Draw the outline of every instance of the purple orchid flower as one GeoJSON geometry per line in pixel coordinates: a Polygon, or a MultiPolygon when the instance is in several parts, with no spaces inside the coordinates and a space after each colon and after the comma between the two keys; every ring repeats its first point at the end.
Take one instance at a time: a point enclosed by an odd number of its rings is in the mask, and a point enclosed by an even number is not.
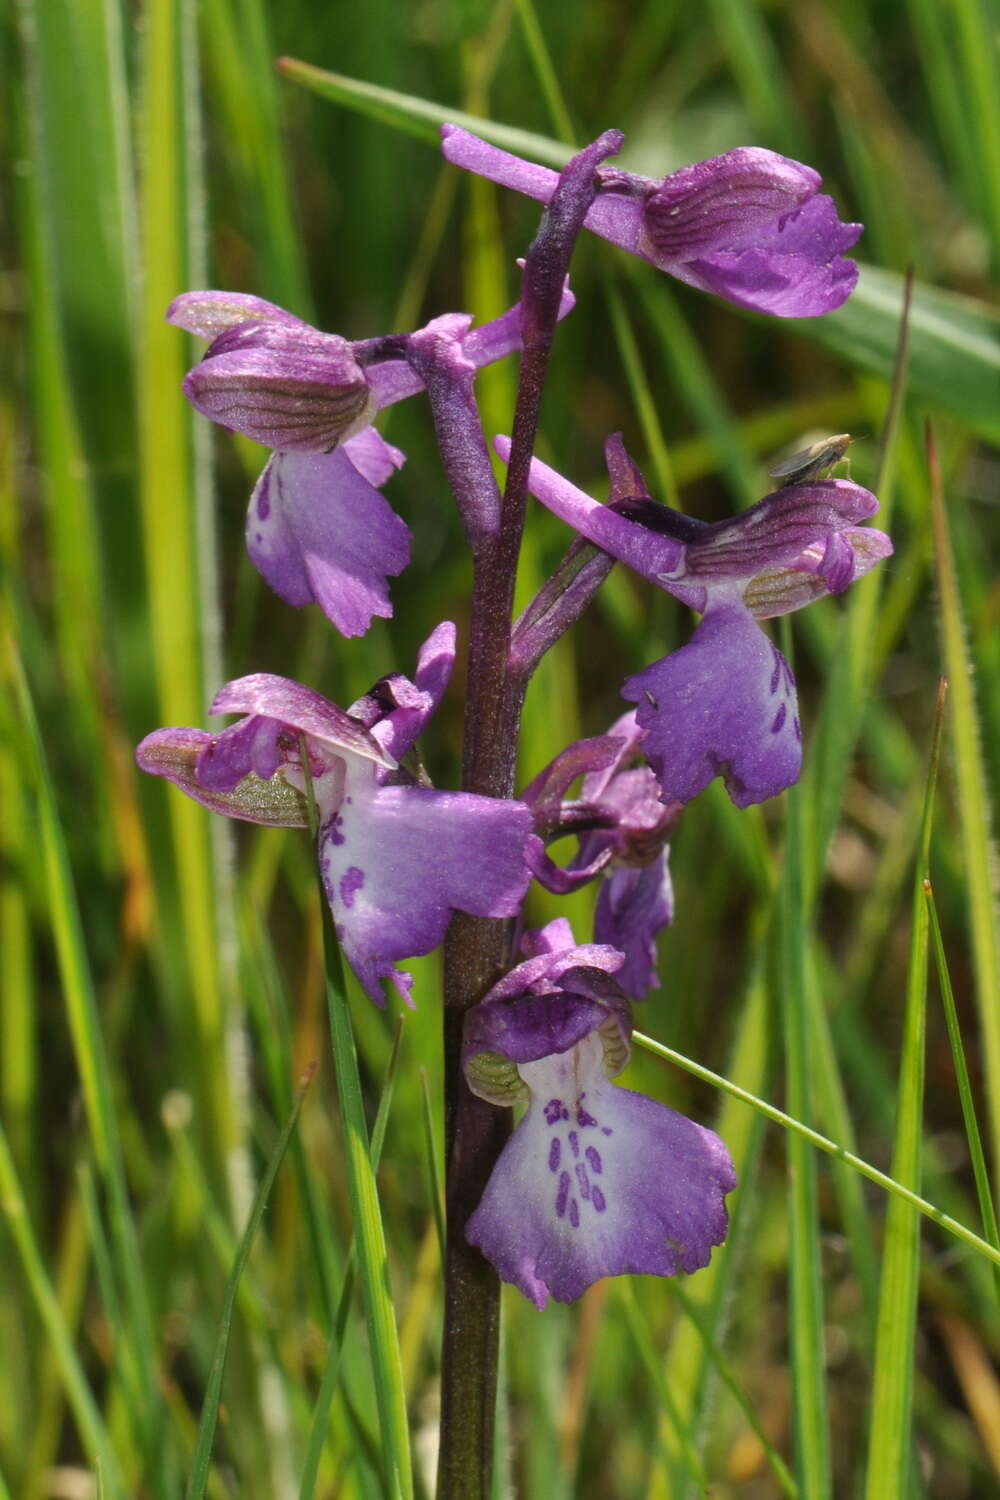
{"type": "Polygon", "coordinates": [[[361,984],[376,1003],[384,1004],[381,980],[388,977],[409,1004],[412,978],[394,967],[396,960],[428,953],[441,942],[454,908],[480,916],[507,917],[516,914],[530,878],[525,846],[533,842],[531,812],[520,802],[430,788],[399,766],[440,702],[455,660],[455,626],[444,621],[421,647],[414,682],[400,675],[387,678],[347,712],[302,685],[272,674],[253,675],[228,683],[213,700],[212,712],[248,715],[217,735],[194,729],[162,729],[146,737],[136,751],[140,768],[171,780],[195,800],[217,812],[256,823],[296,827],[309,826],[304,748],[319,818],[318,853],[323,881],[343,950],[361,984]]]}
{"type": "MultiPolygon", "coordinates": [[[[608,467],[628,465],[636,481],[633,499],[605,507],[535,459],[528,486],[538,499],[587,538],[704,616],[689,644],[626,680],[622,696],[637,704],[637,724],[647,735],[642,748],[656,772],[665,802],[687,803],[720,774],[734,803],[741,808],[779,794],[798,779],[801,768],[801,732],[794,679],[787,661],[756,622],[793,611],[828,593],[839,593],[892,552],[892,542],[882,531],[856,525],[879,509],[875,496],[855,483],[834,479],[789,485],[733,518],[715,524],[698,521],[653,502],[617,436],[607,441],[608,467]]],[[[509,439],[496,439],[501,458],[509,454],[509,439]]]]}
{"type": "MultiPolygon", "coordinates": [[[[378,411],[422,390],[423,382],[402,356],[367,361],[382,340],[359,345],[323,332],[266,300],[239,293],[200,291],[179,295],[167,311],[167,321],[211,342],[203,359],[185,378],[183,390],[202,414],[275,450],[253,491],[246,524],[246,543],[251,560],[277,594],[296,608],[315,601],[343,636],[363,635],[374,617],[392,617],[387,580],[401,573],[409,562],[409,529],[378,492],[405,457],[370,426],[378,411]]],[[[521,346],[518,304],[499,318],[472,331],[469,315],[445,314],[420,331],[454,339],[475,369],[510,354],[521,346]]],[[[567,287],[559,312],[565,316],[575,302],[567,287]]]]}
{"type": "Polygon", "coordinates": [[[650,767],[631,764],[642,751],[644,735],[632,710],[621,717],[604,736],[575,742],[559,755],[520,795],[532,810],[540,840],[528,857],[534,876],[548,889],[563,895],[604,874],[595,912],[595,941],[622,951],[626,958],[616,977],[626,994],[634,1000],[643,1000],[650,988],[657,987],[657,933],[672,922],[674,905],[669,868],[669,842],[681,813],[680,803],[664,806],[656,778],[650,767]],[[578,849],[565,868],[553,863],[544,844],[574,832],[578,837],[578,849]],[[566,797],[571,784],[582,777],[578,798],[566,797]]]}
{"type": "MultiPolygon", "coordinates": [[[[747,308],[785,317],[817,316],[838,308],[855,288],[858,267],[841,256],[860,236],[862,225],[840,222],[833,200],[818,191],[822,179],[812,168],[763,148],[740,148],[679,170],[658,181],[612,168],[598,169],[600,192],[584,220],[587,228],[685,282],[747,308]]],[[[545,203],[551,199],[560,174],[493,146],[455,125],[442,126],[442,149],[448,161],[545,203]]]]}
{"type": "Polygon", "coordinates": [[[499,1271],[541,1310],[549,1297],[570,1303],[601,1277],[629,1273],[674,1274],[707,1266],[713,1246],[723,1243],[729,1225],[724,1198],[737,1184],[732,1162],[719,1136],[658,1102],[610,1083],[629,1059],[631,1027],[628,1003],[615,978],[624,961],[621,953],[605,945],[576,946],[567,920],[561,918],[526,936],[521,946],[529,958],[506,975],[467,1017],[462,1061],[471,1090],[493,1103],[507,1106],[526,1099],[529,1108],[496,1163],[481,1201],[467,1223],[466,1234],[499,1271]]]}

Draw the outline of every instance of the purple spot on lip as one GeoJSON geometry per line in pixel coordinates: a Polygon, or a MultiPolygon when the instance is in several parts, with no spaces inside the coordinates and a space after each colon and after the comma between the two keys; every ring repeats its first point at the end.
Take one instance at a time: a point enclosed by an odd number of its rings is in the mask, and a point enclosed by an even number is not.
{"type": "Polygon", "coordinates": [[[335,845],[342,845],[345,841],[345,835],[341,832],[342,820],[341,816],[338,812],[329,822],[327,826],[327,837],[330,842],[335,845]]]}
{"type": "Polygon", "coordinates": [[[600,1175],[603,1169],[600,1155],[596,1148],[592,1146],[587,1146],[585,1155],[592,1171],[596,1174],[600,1175]]]}
{"type": "Polygon", "coordinates": [[[585,1201],[589,1200],[590,1196],[590,1183],[586,1168],[582,1163],[577,1163],[575,1170],[581,1198],[585,1201]]]}
{"type": "Polygon", "coordinates": [[[354,896],[363,886],[365,882],[364,872],[356,866],[350,866],[341,878],[339,885],[339,891],[340,899],[345,907],[350,908],[353,903],[354,896]]]}
{"type": "Polygon", "coordinates": [[[580,1218],[579,1209],[575,1198],[570,1200],[569,1209],[569,1218],[571,1226],[575,1229],[579,1228],[580,1218]]]}
{"type": "Polygon", "coordinates": [[[550,1171],[555,1172],[558,1170],[561,1156],[561,1143],[558,1137],[554,1137],[550,1143],[549,1156],[548,1162],[550,1171]]]}
{"type": "Polygon", "coordinates": [[[545,1105],[543,1113],[547,1123],[551,1126],[568,1117],[568,1113],[564,1108],[561,1100],[557,1098],[553,1098],[545,1105]]]}
{"type": "Polygon", "coordinates": [[[782,702],[771,725],[771,733],[776,734],[781,730],[786,718],[786,705],[782,702]]]}
{"type": "Polygon", "coordinates": [[[570,1177],[568,1171],[563,1171],[560,1176],[555,1206],[556,1216],[562,1219],[565,1215],[570,1186],[570,1177]]]}
{"type": "Polygon", "coordinates": [[[773,695],[776,691],[781,678],[781,659],[777,652],[772,645],[772,650],[774,654],[774,666],[770,682],[770,694],[773,695]]]}
{"type": "Polygon", "coordinates": [[[584,1109],[578,1106],[577,1113],[577,1119],[579,1124],[582,1128],[595,1127],[598,1123],[597,1119],[584,1109]]]}
{"type": "Polygon", "coordinates": [[[613,1132],[612,1128],[608,1127],[601,1127],[602,1133],[607,1136],[610,1136],[613,1132]]]}
{"type": "Polygon", "coordinates": [[[801,743],[802,739],[802,735],[800,722],[797,716],[796,716],[793,722],[793,729],[796,739],[801,743]]]}
{"type": "Polygon", "coordinates": [[[270,474],[266,473],[261,484],[257,500],[257,514],[262,521],[266,520],[270,512],[270,499],[269,495],[270,485],[270,474]]]}
{"type": "Polygon", "coordinates": [[[576,1131],[570,1131],[568,1137],[571,1150],[574,1158],[579,1157],[579,1139],[576,1131]]]}
{"type": "Polygon", "coordinates": [[[595,1185],[592,1189],[592,1200],[594,1208],[598,1212],[604,1212],[606,1207],[606,1202],[604,1196],[599,1187],[595,1185]]]}

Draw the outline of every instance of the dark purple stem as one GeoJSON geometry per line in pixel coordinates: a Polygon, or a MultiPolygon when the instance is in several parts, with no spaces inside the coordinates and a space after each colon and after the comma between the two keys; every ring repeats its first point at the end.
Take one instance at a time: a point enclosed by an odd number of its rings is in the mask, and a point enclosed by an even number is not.
{"type": "MultiPolygon", "coordinates": [[[[526,258],[521,317],[523,347],[506,489],[500,502],[474,400],[471,365],[458,343],[413,336],[408,356],[427,384],[444,466],[472,546],[474,571],[465,716],[463,789],[490,796],[510,797],[514,790],[518,733],[526,678],[509,670],[512,610],[531,459],[549,354],[573,247],[596,190],[594,174],[598,163],[621,148],[621,134],[612,130],[581,152],[565,169],[526,258]]],[[[499,977],[509,962],[510,924],[458,913],[449,928],[445,944],[444,1029],[447,1232],[438,1500],[487,1500],[491,1490],[499,1333],[499,1282],[495,1271],[465,1238],[466,1221],[477,1206],[510,1129],[509,1113],[486,1103],[468,1090],[460,1064],[465,1013],[499,977]]]]}

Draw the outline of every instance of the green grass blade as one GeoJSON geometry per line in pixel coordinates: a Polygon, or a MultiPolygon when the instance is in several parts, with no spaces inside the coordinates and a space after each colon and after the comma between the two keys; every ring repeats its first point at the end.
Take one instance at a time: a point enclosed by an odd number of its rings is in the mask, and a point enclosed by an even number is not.
{"type": "Polygon", "coordinates": [[[789,92],[780,57],[759,6],[749,0],[711,0],[710,8],[714,19],[714,28],[728,55],[729,63],[750,118],[761,138],[776,149],[797,156],[802,154],[801,135],[789,104],[789,92]]]}
{"type": "Polygon", "coordinates": [[[634,331],[628,319],[622,294],[615,280],[608,276],[606,283],[609,307],[616,340],[650,460],[657,497],[674,508],[680,508],[678,490],[651,389],[634,331]]]}
{"type": "Polygon", "coordinates": [[[962,603],[935,449],[929,441],[932,516],[934,532],[942,656],[950,690],[954,756],[960,829],[985,1072],[994,1183],[1000,1182],[1000,932],[995,889],[995,856],[989,796],[981,747],[974,683],[966,646],[962,603]]]}
{"type": "Polygon", "coordinates": [[[117,1500],[126,1494],[117,1460],[99,1408],[75,1349],[72,1336],[63,1319],[58,1300],[47,1274],[41,1250],[32,1228],[27,1207],[5,1133],[0,1125],[0,1201],[8,1229],[16,1247],[38,1313],[60,1370],[77,1426],[86,1449],[103,1473],[108,1492],[117,1500]]]}
{"type": "Polygon", "coordinates": [[[124,1285],[130,1332],[122,1356],[137,1363],[131,1379],[146,1395],[144,1440],[151,1445],[147,1460],[154,1483],[169,1487],[171,1470],[159,1446],[162,1436],[159,1403],[156,1398],[156,1365],[152,1315],[131,1211],[113,1100],[111,1078],[68,857],[30,691],[13,643],[9,643],[9,671],[24,726],[26,758],[35,782],[50,917],[70,1029],[83,1090],[87,1121],[101,1174],[107,1186],[114,1242],[124,1285]]]}
{"type": "Polygon", "coordinates": [[[799,1488],[793,1476],[762,1425],[754,1407],[740,1384],[730,1363],[719,1348],[702,1312],[687,1291],[682,1280],[675,1278],[670,1283],[671,1292],[699,1334],[706,1358],[715,1370],[740,1409],[761,1445],[768,1463],[783,1493],[791,1500],[798,1500],[799,1488]]]}
{"type": "Polygon", "coordinates": [[[211,84],[215,110],[224,122],[240,184],[241,206],[248,219],[251,240],[260,257],[260,277],[269,299],[310,320],[313,306],[303,256],[289,168],[282,142],[281,116],[266,6],[262,0],[207,0],[200,8],[206,68],[211,84]]]}
{"type": "Polygon", "coordinates": [[[327,903],[321,893],[325,951],[327,956],[327,998],[339,1097],[344,1133],[348,1175],[384,1457],[391,1479],[393,1500],[412,1500],[413,1486],[405,1396],[396,1324],[390,1289],[386,1247],[377,1184],[371,1158],[356,1053],[338,945],[327,903]]]}
{"type": "Polygon", "coordinates": [[[439,1162],[432,1106],[426,1069],[421,1066],[420,1075],[422,1096],[425,1145],[428,1167],[429,1181],[435,1224],[442,1261],[444,1264],[446,1240],[443,1185],[441,1167],[439,1162]]]}
{"type": "MultiPolygon", "coordinates": [[[[330,1410],[339,1379],[344,1338],[357,1276],[357,1242],[355,1234],[350,1243],[338,1304],[332,1321],[329,1343],[321,1381],[313,1410],[300,1483],[299,1500],[312,1500],[314,1493],[328,1429],[330,1410]]],[[[400,1052],[404,1018],[400,1016],[397,1021],[372,1135],[371,1158],[373,1171],[377,1172],[382,1153],[400,1052]]]]}
{"type": "MultiPolygon", "coordinates": [[[[985,1236],[995,1248],[1000,1248],[1000,1234],[989,1179],[988,1169],[980,1132],[945,948],[932,887],[928,880],[925,887],[937,973],[970,1156],[985,1236]]],[[[1000,1269],[994,1266],[994,1278],[1000,1296],[1000,1269]]]]}
{"type": "Polygon", "coordinates": [[[630,1281],[623,1279],[616,1286],[617,1300],[625,1316],[625,1322],[646,1373],[653,1385],[664,1424],[672,1433],[687,1471],[694,1482],[704,1491],[708,1478],[701,1455],[677,1408],[674,1395],[666,1378],[660,1360],[640,1311],[630,1281]]]}
{"type": "Polygon", "coordinates": [[[560,140],[570,146],[574,144],[575,134],[570,116],[554,65],[532,0],[515,0],[515,5],[535,72],[553,125],[560,140]]]}
{"type": "Polygon", "coordinates": [[[951,8],[956,20],[962,76],[961,83],[963,97],[966,101],[966,127],[970,128],[976,139],[980,190],[984,198],[983,209],[990,232],[995,265],[1000,249],[1000,72],[998,68],[997,21],[995,10],[985,8],[979,0],[956,0],[951,8]]]}
{"type": "MultiPolygon", "coordinates": [[[[730,1150],[739,1180],[725,1254],[713,1256],[709,1265],[690,1284],[689,1296],[717,1345],[721,1345],[733,1291],[738,1283],[739,1248],[744,1242],[744,1201],[749,1202],[754,1192],[761,1135],[761,1119],[739,1108],[732,1097],[726,1097],[714,1126],[730,1150]]],[[[705,1424],[709,1395],[710,1368],[701,1331],[689,1320],[682,1322],[672,1337],[664,1371],[680,1417],[687,1430],[700,1430],[705,1424]]],[[[737,1021],[728,1070],[750,1094],[764,1086],[770,1070],[770,1018],[765,987],[756,976],[749,986],[737,1021]]],[[[674,1500],[673,1465],[653,1469],[648,1500],[674,1500]]],[[[664,1418],[661,1424],[662,1443],[669,1456],[681,1457],[669,1423],[664,1418]]]]}
{"type": "MultiPolygon", "coordinates": [[[[880,1285],[865,1500],[901,1500],[910,1493],[911,1433],[916,1315],[920,1262],[920,1217],[913,1207],[896,1198],[890,1202],[886,1221],[880,1285]]],[[[897,1095],[897,1113],[891,1172],[895,1181],[918,1191],[921,1185],[929,915],[925,892],[944,707],[944,684],[939,693],[921,826],[921,835],[912,902],[912,927],[903,1036],[897,1095]]]]}
{"type": "MultiPolygon", "coordinates": [[[[390,1486],[390,1500],[413,1500],[413,1481],[405,1393],[376,1175],[369,1140],[341,952],[321,879],[317,889],[321,917],[326,997],[345,1146],[348,1179],[382,1443],[382,1456],[390,1486]]],[[[303,736],[302,752],[312,836],[318,832],[318,816],[303,736]]]]}
{"type": "MultiPolygon", "coordinates": [[[[189,262],[198,255],[192,206],[197,184],[191,181],[197,149],[197,122],[190,97],[191,38],[181,0],[153,0],[147,11],[144,30],[145,166],[141,184],[142,236],[145,263],[141,307],[141,358],[139,368],[140,485],[150,627],[152,635],[158,711],[166,725],[196,724],[203,720],[206,698],[202,655],[213,629],[204,609],[211,558],[203,556],[204,516],[199,514],[201,476],[189,410],[180,390],[187,360],[186,337],[163,320],[168,302],[188,286],[189,262]]],[[[225,1001],[221,990],[211,836],[202,809],[171,792],[167,797],[187,962],[199,979],[191,994],[201,1070],[199,1117],[210,1123],[203,1140],[224,1163],[236,1145],[238,1130],[225,1049],[225,1001]]]]}
{"type": "MultiPolygon", "coordinates": [[[[846,617],[842,619],[840,643],[830,662],[828,680],[813,746],[804,774],[803,808],[807,811],[807,890],[817,892],[823,879],[829,846],[841,814],[845,784],[861,730],[864,712],[880,662],[871,647],[884,585],[882,570],[852,588],[846,617]]],[[[889,407],[884,423],[875,491],[883,508],[879,520],[884,529],[890,525],[899,436],[907,380],[912,283],[911,274],[904,279],[889,407]]]]}
{"type": "Polygon", "coordinates": [[[798,1136],[826,1154],[836,1158],[882,1189],[916,1208],[940,1228],[983,1256],[994,1265],[1000,1266],[1000,1251],[983,1238],[904,1185],[808,1125],[676,1050],[642,1033],[633,1031],[633,1041],[648,1052],[676,1065],[798,1136]]]}
{"type": "Polygon", "coordinates": [[[417,97],[324,70],[296,59],[286,57],[279,60],[279,70],[285,77],[330,101],[341,104],[435,145],[439,144],[439,126],[447,122],[454,123],[509,151],[529,157],[558,169],[565,165],[571,153],[569,148],[544,136],[482,118],[417,97]]]}
{"type": "MultiPolygon", "coordinates": [[[[831,1461],[823,1331],[823,1308],[816,1158],[805,1140],[795,1134],[788,1138],[790,1273],[789,1340],[791,1345],[793,1422],[796,1474],[804,1500],[824,1500],[831,1494],[831,1461]]],[[[804,885],[800,791],[794,787],[788,792],[785,858],[779,904],[778,981],[781,993],[786,1077],[786,1095],[789,1112],[807,1123],[812,1118],[812,1069],[805,962],[807,909],[804,885]]]]}
{"type": "MultiPolygon", "coordinates": [[[[995,442],[1000,440],[1000,317],[991,308],[968,297],[918,283],[914,285],[910,322],[909,389],[933,407],[956,416],[980,435],[995,442]]],[[[891,379],[898,344],[899,310],[903,300],[904,276],[862,264],[857,289],[841,308],[818,319],[785,320],[781,323],[838,355],[850,364],[891,379]]]]}
{"type": "Polygon", "coordinates": [[[283,1158],[295,1127],[303,1098],[315,1072],[313,1064],[303,1076],[293,1103],[291,1112],[278,1138],[256,1192],[250,1214],[243,1232],[227,1284],[219,1328],[199,1424],[198,1439],[185,1500],[202,1500],[207,1486],[233,1316],[241,1279],[283,1158]]]}

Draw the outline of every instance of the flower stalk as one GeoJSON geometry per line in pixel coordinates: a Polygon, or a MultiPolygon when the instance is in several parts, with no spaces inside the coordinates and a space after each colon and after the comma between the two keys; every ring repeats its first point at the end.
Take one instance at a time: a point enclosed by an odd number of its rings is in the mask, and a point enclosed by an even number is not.
{"type": "MultiPolygon", "coordinates": [[[[441,1437],[437,1500],[486,1500],[491,1485],[499,1345],[499,1279],[493,1267],[466,1238],[466,1224],[479,1203],[510,1131],[507,1114],[470,1092],[461,1069],[465,1014],[499,978],[509,958],[509,923],[460,915],[453,921],[445,941],[444,1022],[446,1202],[447,1210],[441,1437]]],[[[594,172],[600,162],[620,148],[621,134],[609,130],[565,167],[526,258],[521,313],[522,354],[512,432],[512,454],[496,530],[484,528],[475,546],[462,786],[496,798],[513,795],[519,726],[527,678],[509,665],[514,591],[523,530],[528,479],[550,351],[573,248],[596,191],[594,172]]],[[[478,440],[470,434],[458,457],[475,456],[476,472],[442,451],[463,518],[474,512],[496,491],[492,469],[477,417],[478,440]]],[[[438,431],[454,418],[456,408],[442,410],[440,389],[424,374],[438,431]]]]}

